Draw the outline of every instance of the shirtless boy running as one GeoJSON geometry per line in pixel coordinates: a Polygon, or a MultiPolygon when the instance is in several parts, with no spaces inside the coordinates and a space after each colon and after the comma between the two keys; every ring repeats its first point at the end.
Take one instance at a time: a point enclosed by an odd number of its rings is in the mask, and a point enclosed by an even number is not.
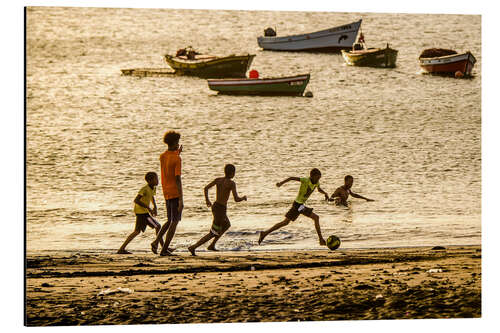
{"type": "Polygon", "coordinates": [[[230,222],[226,214],[227,206],[227,202],[232,191],[235,202],[246,201],[247,197],[246,196],[240,197],[238,196],[235,183],[232,179],[235,175],[235,167],[231,164],[227,164],[224,169],[225,175],[224,177],[220,177],[215,179],[204,188],[204,193],[207,206],[211,207],[213,215],[213,223],[209,233],[204,236],[195,244],[187,248],[194,257],[196,255],[194,250],[214,237],[214,239],[207,249],[216,252],[215,245],[218,240],[230,227],[230,222]],[[208,191],[212,186],[216,186],[216,200],[212,206],[208,196],[208,191]]]}

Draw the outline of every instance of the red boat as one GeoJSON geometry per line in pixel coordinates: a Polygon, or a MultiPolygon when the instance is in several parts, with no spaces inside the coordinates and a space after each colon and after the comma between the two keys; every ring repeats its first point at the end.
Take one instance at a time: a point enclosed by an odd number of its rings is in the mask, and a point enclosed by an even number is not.
{"type": "Polygon", "coordinates": [[[451,74],[457,76],[470,76],[474,65],[476,62],[475,58],[469,51],[461,54],[454,54],[442,56],[432,57],[426,57],[420,56],[419,59],[421,68],[426,72],[430,73],[451,74]]]}

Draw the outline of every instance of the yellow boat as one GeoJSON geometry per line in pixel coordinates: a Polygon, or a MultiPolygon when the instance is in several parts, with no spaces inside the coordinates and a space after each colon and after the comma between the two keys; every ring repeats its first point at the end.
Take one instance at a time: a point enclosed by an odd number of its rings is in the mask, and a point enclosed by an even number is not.
{"type": "Polygon", "coordinates": [[[392,68],[396,66],[396,62],[397,56],[398,51],[391,48],[387,44],[386,48],[372,48],[357,50],[353,50],[349,51],[343,50],[341,51],[345,61],[348,65],[355,66],[381,67],[392,68]]]}
{"type": "Polygon", "coordinates": [[[170,67],[175,70],[175,73],[181,75],[188,75],[206,78],[242,78],[246,77],[246,73],[252,62],[255,55],[232,55],[224,57],[220,57],[211,55],[206,55],[200,54],[191,49],[180,49],[175,56],[169,55],[165,55],[165,60],[170,67]]]}

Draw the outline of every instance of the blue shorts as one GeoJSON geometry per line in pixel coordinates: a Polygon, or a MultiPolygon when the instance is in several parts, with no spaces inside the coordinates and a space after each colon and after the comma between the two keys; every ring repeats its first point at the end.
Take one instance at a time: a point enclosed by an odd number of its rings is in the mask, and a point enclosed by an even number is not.
{"type": "Polygon", "coordinates": [[[179,198],[176,198],[172,199],[167,199],[166,202],[166,206],[167,212],[168,222],[177,222],[181,220],[181,218],[182,212],[179,212],[178,207],[179,202],[179,198]]]}

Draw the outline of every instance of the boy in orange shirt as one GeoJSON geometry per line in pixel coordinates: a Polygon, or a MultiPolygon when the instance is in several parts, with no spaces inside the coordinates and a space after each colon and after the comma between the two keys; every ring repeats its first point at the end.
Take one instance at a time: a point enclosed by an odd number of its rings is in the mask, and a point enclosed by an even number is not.
{"type": "Polygon", "coordinates": [[[164,224],[156,238],[151,244],[152,251],[156,254],[158,247],[158,243],[161,242],[163,236],[166,231],[166,237],[160,253],[161,256],[170,255],[173,250],[168,248],[175,233],[177,225],[181,218],[183,207],[183,196],[181,176],[181,162],[180,153],[182,150],[182,146],[179,146],[180,134],[174,131],[167,131],[164,136],[164,142],[169,147],[166,151],[160,155],[161,177],[162,187],[167,209],[168,222],[164,224]]]}

